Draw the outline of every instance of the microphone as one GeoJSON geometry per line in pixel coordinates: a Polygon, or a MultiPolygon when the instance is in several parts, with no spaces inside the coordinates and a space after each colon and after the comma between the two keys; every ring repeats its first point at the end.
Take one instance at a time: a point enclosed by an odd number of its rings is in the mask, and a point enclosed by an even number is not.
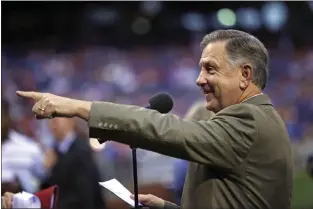
{"type": "MultiPolygon", "coordinates": [[[[173,101],[172,97],[168,94],[163,92],[156,94],[149,99],[149,105],[144,108],[148,109],[155,110],[159,112],[160,113],[165,114],[171,111],[173,107],[173,101]]],[[[134,197],[135,207],[133,208],[138,209],[142,207],[140,205],[139,207],[138,196],[138,183],[137,168],[136,149],[135,147],[129,146],[132,150],[133,173],[134,187],[134,197]]],[[[98,140],[100,144],[107,140],[100,140],[102,141],[101,143],[99,138],[98,140]]]]}
{"type": "Polygon", "coordinates": [[[150,109],[156,110],[161,113],[163,113],[161,114],[167,113],[171,111],[173,107],[173,100],[169,94],[165,93],[160,93],[156,94],[149,99],[149,105],[145,108],[150,109]]]}
{"type": "MultiPolygon", "coordinates": [[[[161,113],[163,114],[167,113],[171,111],[173,107],[173,100],[169,94],[165,93],[160,93],[156,94],[149,99],[149,105],[145,107],[148,109],[156,110],[161,113]]],[[[133,173],[134,187],[134,199],[135,205],[134,209],[138,209],[142,207],[139,205],[138,196],[138,182],[137,165],[136,148],[131,146],[130,147],[132,150],[133,173]]]]}

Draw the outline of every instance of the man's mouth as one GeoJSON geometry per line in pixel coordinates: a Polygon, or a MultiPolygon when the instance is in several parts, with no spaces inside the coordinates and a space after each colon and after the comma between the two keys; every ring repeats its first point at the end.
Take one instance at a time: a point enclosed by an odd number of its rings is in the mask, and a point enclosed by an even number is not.
{"type": "Polygon", "coordinates": [[[205,87],[207,88],[202,88],[203,93],[206,95],[210,94],[211,92],[213,94],[214,93],[214,89],[211,87],[205,87]]]}

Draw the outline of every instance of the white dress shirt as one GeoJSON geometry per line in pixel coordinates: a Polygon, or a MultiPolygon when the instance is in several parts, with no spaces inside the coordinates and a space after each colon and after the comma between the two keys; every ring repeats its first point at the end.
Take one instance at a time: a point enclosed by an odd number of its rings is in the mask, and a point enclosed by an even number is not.
{"type": "Polygon", "coordinates": [[[20,182],[23,188],[26,192],[32,193],[37,191],[39,183],[37,178],[32,174],[31,169],[36,159],[43,159],[43,153],[39,145],[30,138],[24,135],[13,130],[9,131],[9,139],[2,143],[2,174],[1,178],[2,182],[9,182],[13,181],[17,178],[20,182]]]}

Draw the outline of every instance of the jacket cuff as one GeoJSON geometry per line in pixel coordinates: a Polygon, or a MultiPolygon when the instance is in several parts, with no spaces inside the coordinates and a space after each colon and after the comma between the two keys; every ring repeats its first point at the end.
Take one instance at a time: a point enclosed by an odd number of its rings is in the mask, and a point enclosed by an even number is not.
{"type": "Polygon", "coordinates": [[[163,209],[180,209],[180,206],[177,205],[173,203],[166,201],[165,202],[163,209]]]}

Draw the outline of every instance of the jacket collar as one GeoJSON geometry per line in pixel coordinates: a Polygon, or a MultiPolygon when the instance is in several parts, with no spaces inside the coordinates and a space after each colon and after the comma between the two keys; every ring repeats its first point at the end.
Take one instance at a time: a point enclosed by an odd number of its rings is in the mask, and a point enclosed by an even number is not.
{"type": "Polygon", "coordinates": [[[262,93],[263,94],[256,95],[251,97],[247,99],[242,102],[243,103],[253,104],[258,106],[261,105],[270,105],[274,106],[273,105],[270,99],[267,95],[262,93]]]}

